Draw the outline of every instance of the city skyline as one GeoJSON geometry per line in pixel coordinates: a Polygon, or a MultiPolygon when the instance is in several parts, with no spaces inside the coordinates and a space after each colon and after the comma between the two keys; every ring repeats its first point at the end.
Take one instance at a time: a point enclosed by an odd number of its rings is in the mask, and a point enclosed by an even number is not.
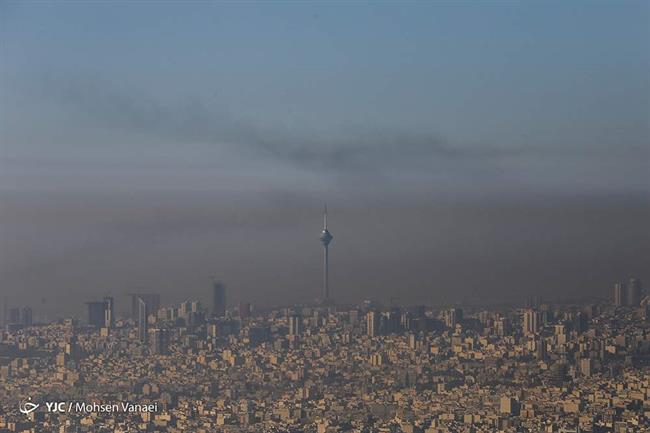
{"type": "Polygon", "coordinates": [[[183,431],[250,433],[256,432],[363,433],[375,430],[396,433],[446,433],[469,432],[643,433],[650,424],[645,409],[650,401],[650,384],[647,373],[650,350],[650,299],[638,279],[629,280],[626,293],[632,301],[620,306],[620,285],[616,284],[612,298],[604,302],[552,306],[539,296],[530,296],[520,308],[505,307],[441,308],[363,305],[332,306],[321,303],[260,311],[243,302],[223,316],[190,299],[176,306],[160,305],[157,310],[150,306],[161,301],[153,294],[137,294],[137,317],[109,321],[113,299],[88,303],[88,324],[69,319],[47,324],[14,323],[0,333],[0,389],[15,391],[0,393],[0,429],[11,431],[57,425],[60,431],[74,433],[78,424],[121,431],[149,429],[179,433],[183,431]]]}
{"type": "MultiPolygon", "coordinates": [[[[314,297],[311,302],[260,307],[251,302],[227,303],[226,285],[220,280],[216,280],[213,276],[211,296],[212,304],[202,303],[194,298],[185,298],[180,302],[163,304],[160,294],[152,293],[130,293],[125,295],[131,298],[130,313],[123,304],[123,309],[118,315],[115,305],[115,299],[111,296],[104,296],[102,301],[86,301],[86,316],[80,322],[97,329],[113,327],[117,316],[122,320],[134,319],[139,325],[143,323],[143,315],[155,314],[162,308],[185,308],[189,303],[193,312],[200,311],[204,314],[217,319],[227,317],[242,317],[241,308],[246,307],[248,316],[254,310],[267,311],[279,308],[288,309],[315,308],[324,307],[338,309],[354,308],[358,303],[336,303],[334,298],[323,297],[326,286],[322,287],[321,297],[314,297]]],[[[467,307],[473,310],[484,308],[521,308],[524,313],[524,333],[535,333],[538,327],[540,306],[570,307],[586,302],[633,308],[645,305],[650,306],[650,293],[644,289],[642,281],[631,276],[628,281],[613,283],[611,297],[579,299],[545,299],[539,294],[507,302],[495,301],[484,303],[441,303],[437,305],[429,305],[425,303],[405,304],[396,304],[400,297],[391,297],[386,301],[365,299],[362,305],[374,305],[374,311],[389,311],[394,308],[431,308],[435,310],[448,310],[453,315],[444,317],[446,325],[452,329],[455,323],[462,319],[462,307],[467,307]],[[458,318],[455,311],[460,311],[458,318]]],[[[44,317],[36,316],[36,322],[33,318],[33,311],[30,305],[10,308],[7,299],[3,300],[2,329],[20,329],[26,326],[47,324],[51,321],[44,317]]],[[[368,334],[373,335],[375,331],[369,331],[373,326],[369,315],[368,320],[368,334]]],[[[79,320],[78,315],[71,315],[74,319],[79,320]]],[[[58,322],[65,317],[57,317],[58,322]]],[[[291,325],[289,329],[294,329],[295,325],[291,325]]]]}
{"type": "Polygon", "coordinates": [[[0,433],[479,433],[649,433],[650,425],[650,0],[521,1],[481,0],[410,2],[272,1],[38,1],[0,0],[0,421],[0,433]]]}
{"type": "MultiPolygon", "coordinates": [[[[233,308],[244,300],[265,309],[288,305],[297,301],[308,304],[320,302],[330,302],[335,299],[329,297],[329,261],[328,246],[333,237],[328,230],[327,221],[327,204],[322,211],[323,227],[320,238],[323,249],[321,287],[313,291],[307,290],[300,296],[269,304],[260,303],[257,297],[246,298],[234,291],[229,294],[236,299],[226,305],[225,284],[212,275],[212,292],[208,294],[204,287],[195,289],[191,298],[200,300],[206,305],[213,305],[213,309],[217,308],[223,312],[228,307],[233,308]]],[[[470,298],[453,298],[441,302],[425,296],[408,299],[403,305],[449,306],[448,305],[494,304],[515,305],[521,302],[524,297],[538,293],[530,290],[524,293],[515,293],[498,299],[489,295],[470,298]]],[[[148,291],[141,287],[138,293],[129,293],[125,290],[97,292],[97,297],[118,296],[119,313],[125,316],[137,317],[137,303],[141,296],[156,308],[160,303],[161,293],[142,293],[148,291]],[[131,306],[125,301],[128,296],[131,300],[131,306]]],[[[609,300],[613,284],[615,292],[621,278],[634,280],[637,275],[630,273],[618,277],[614,282],[600,282],[598,290],[591,293],[579,294],[566,294],[549,297],[554,303],[574,302],[586,299],[601,300],[609,300]]],[[[53,310],[46,306],[47,299],[43,297],[40,301],[24,302],[29,308],[35,306],[37,319],[44,321],[67,316],[83,317],[87,314],[82,308],[69,304],[65,312],[53,310]]],[[[343,297],[343,304],[355,304],[367,299],[383,304],[388,305],[399,298],[399,292],[387,292],[382,296],[377,296],[370,293],[355,298],[343,297]]],[[[175,304],[185,301],[189,298],[176,294],[165,296],[175,304]]],[[[3,300],[4,318],[9,316],[7,310],[13,298],[5,295],[3,300]]],[[[623,288],[624,292],[622,300],[616,305],[626,305],[629,290],[629,284],[623,288]]],[[[85,304],[103,304],[104,301],[87,300],[85,304]]]]}

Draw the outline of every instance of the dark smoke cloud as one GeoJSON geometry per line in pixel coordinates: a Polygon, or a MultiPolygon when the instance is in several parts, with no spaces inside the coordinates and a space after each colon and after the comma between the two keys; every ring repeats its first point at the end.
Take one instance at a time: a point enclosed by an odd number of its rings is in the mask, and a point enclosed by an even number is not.
{"type": "Polygon", "coordinates": [[[195,97],[165,102],[141,91],[118,87],[111,81],[86,77],[72,81],[50,78],[43,90],[45,98],[52,98],[60,105],[82,114],[98,126],[153,137],[159,142],[172,143],[181,148],[198,144],[235,149],[248,156],[261,156],[312,170],[339,171],[380,170],[387,167],[413,166],[414,161],[420,164],[434,163],[438,160],[448,161],[461,160],[485,160],[519,156],[534,153],[534,149],[501,147],[484,145],[461,146],[430,132],[403,131],[378,127],[348,126],[323,132],[284,128],[279,125],[273,128],[261,126],[233,115],[218,100],[195,97]]]}

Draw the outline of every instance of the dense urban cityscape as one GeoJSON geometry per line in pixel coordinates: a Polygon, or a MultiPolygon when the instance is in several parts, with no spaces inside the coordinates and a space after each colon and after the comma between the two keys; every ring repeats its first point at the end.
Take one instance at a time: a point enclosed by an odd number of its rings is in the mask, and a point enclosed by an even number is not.
{"type": "Polygon", "coordinates": [[[479,309],[382,306],[367,302],[354,307],[328,303],[256,311],[249,302],[227,310],[226,285],[216,280],[212,288],[213,305],[206,308],[198,302],[186,301],[177,306],[161,306],[160,294],[130,293],[131,317],[116,317],[113,297],[87,303],[87,320],[64,319],[48,324],[33,323],[30,308],[10,309],[0,345],[0,432],[117,432],[140,431],[181,432],[429,432],[641,432],[650,430],[650,297],[644,296],[640,280],[632,279],[614,286],[611,302],[582,305],[548,305],[539,297],[528,297],[520,308],[479,309]],[[27,400],[41,407],[27,414],[20,411],[27,400]],[[42,403],[53,401],[66,403],[56,412],[42,403]],[[120,410],[123,401],[138,405],[139,411],[120,410]]]}
{"type": "Polygon", "coordinates": [[[650,433],[650,0],[529,1],[497,0],[369,1],[169,0],[0,0],[0,433],[650,433]]]}

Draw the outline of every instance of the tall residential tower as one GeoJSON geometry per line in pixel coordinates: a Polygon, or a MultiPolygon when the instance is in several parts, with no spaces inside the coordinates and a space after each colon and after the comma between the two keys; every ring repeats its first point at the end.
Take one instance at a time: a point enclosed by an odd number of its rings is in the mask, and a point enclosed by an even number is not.
{"type": "Polygon", "coordinates": [[[213,278],[213,306],[212,310],[213,314],[217,317],[221,317],[225,316],[226,308],[226,288],[224,283],[213,278]]]}
{"type": "Polygon", "coordinates": [[[138,323],[138,338],[141,343],[146,343],[148,335],[148,316],[150,307],[142,297],[138,297],[138,315],[137,319],[138,323]]]}

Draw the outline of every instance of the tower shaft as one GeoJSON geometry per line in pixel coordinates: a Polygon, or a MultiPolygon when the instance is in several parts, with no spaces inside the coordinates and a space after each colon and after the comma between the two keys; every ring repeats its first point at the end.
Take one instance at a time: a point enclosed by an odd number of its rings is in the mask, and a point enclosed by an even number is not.
{"type": "Polygon", "coordinates": [[[329,300],[329,280],[328,276],[329,260],[329,256],[328,251],[329,253],[328,245],[324,245],[324,256],[323,279],[323,300],[325,301],[329,300]]]}
{"type": "Polygon", "coordinates": [[[328,247],[333,237],[329,231],[327,225],[327,207],[325,206],[323,214],[323,228],[320,236],[320,240],[323,246],[323,276],[322,299],[323,302],[327,302],[330,300],[329,283],[329,249],[328,247]]]}

